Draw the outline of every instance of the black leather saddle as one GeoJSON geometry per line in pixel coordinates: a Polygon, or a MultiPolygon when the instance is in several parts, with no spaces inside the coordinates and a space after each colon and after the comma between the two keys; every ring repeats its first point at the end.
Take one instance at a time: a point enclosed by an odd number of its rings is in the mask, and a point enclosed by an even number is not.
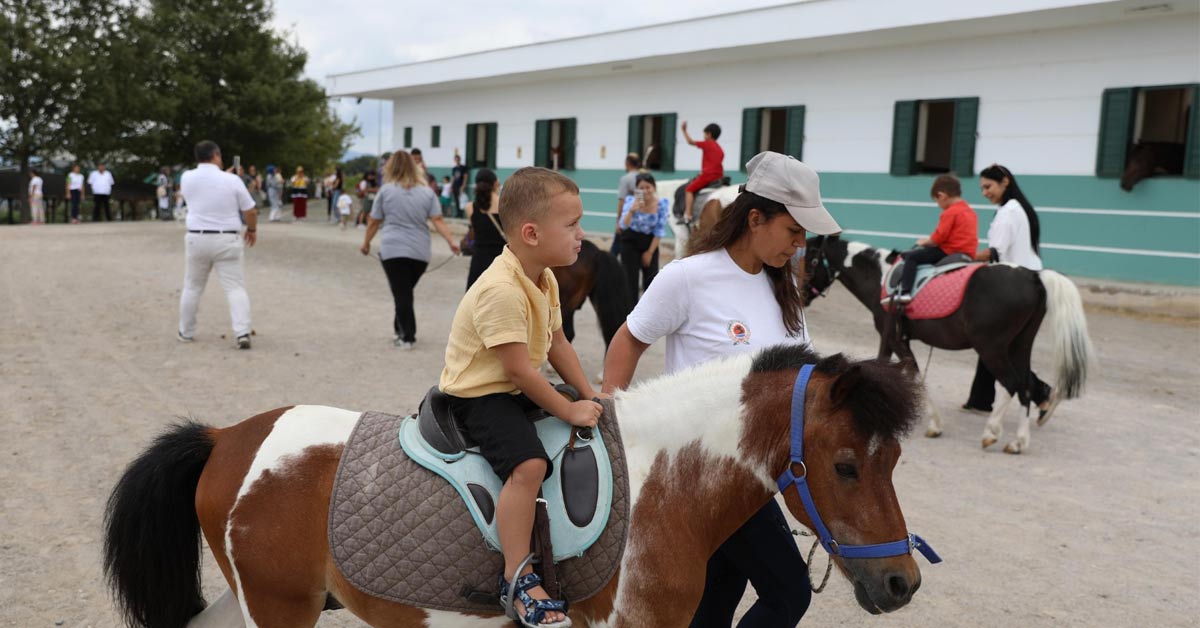
{"type": "MultiPolygon", "coordinates": [[[[448,455],[453,455],[478,446],[470,437],[465,429],[451,411],[448,396],[436,386],[432,386],[422,401],[417,414],[418,430],[427,443],[439,452],[448,455]]],[[[579,400],[578,392],[570,385],[560,384],[554,387],[561,394],[573,401],[579,400]]],[[[539,408],[526,414],[529,420],[535,422],[550,417],[549,413],[539,408]]]]}

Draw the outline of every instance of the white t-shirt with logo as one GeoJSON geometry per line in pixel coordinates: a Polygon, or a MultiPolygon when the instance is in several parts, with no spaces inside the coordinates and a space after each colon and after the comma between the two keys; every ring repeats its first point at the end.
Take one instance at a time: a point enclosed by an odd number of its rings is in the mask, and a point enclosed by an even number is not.
{"type": "Polygon", "coordinates": [[[351,211],[352,200],[351,195],[343,194],[340,195],[337,203],[337,207],[340,215],[346,216],[350,215],[351,211]]]}
{"type": "Polygon", "coordinates": [[[754,352],[778,344],[810,344],[806,323],[798,336],[789,336],[765,270],[751,275],[736,264],[725,249],[672,261],[664,267],[627,318],[627,326],[633,336],[643,343],[652,344],[660,338],[667,336],[665,373],[671,373],[712,360],[746,352],[754,352]]]}

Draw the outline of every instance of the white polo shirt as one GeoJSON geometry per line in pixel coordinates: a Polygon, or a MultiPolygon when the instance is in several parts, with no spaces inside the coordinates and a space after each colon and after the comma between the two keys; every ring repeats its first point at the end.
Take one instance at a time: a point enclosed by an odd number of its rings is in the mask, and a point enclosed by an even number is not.
{"type": "Polygon", "coordinates": [[[665,372],[671,373],[716,359],[746,352],[756,352],[776,344],[810,344],[808,330],[801,312],[802,330],[797,336],[790,336],[784,324],[781,310],[765,271],[750,275],[735,263],[725,248],[672,261],[662,269],[626,320],[629,331],[639,341],[650,345],[663,336],[667,338],[665,372]]]}
{"type": "Polygon", "coordinates": [[[180,187],[188,209],[186,222],[188,230],[238,231],[243,227],[241,212],[255,208],[255,203],[241,179],[234,174],[221,171],[215,164],[204,163],[182,174],[180,187]]]}
{"type": "Polygon", "coordinates": [[[94,195],[110,195],[114,184],[114,179],[111,171],[107,171],[101,172],[97,170],[91,172],[88,177],[88,183],[94,195]]]}

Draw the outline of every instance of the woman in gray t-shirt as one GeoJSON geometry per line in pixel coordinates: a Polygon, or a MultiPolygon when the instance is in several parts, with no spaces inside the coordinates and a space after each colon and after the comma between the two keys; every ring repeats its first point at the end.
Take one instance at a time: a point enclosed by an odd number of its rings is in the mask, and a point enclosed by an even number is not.
{"type": "Polygon", "coordinates": [[[397,150],[383,167],[384,182],[373,204],[361,252],[367,256],[370,251],[370,244],[376,233],[382,230],[380,257],[394,300],[393,345],[407,351],[414,347],[416,327],[413,305],[413,291],[420,277],[425,271],[431,256],[431,236],[426,222],[432,221],[433,226],[447,242],[452,252],[457,255],[460,251],[443,219],[439,200],[423,179],[423,175],[407,152],[397,150]]]}

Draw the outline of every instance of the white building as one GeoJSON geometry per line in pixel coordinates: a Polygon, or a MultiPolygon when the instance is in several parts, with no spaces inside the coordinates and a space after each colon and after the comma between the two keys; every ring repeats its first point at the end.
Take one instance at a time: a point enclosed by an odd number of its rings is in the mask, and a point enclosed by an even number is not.
{"type": "Polygon", "coordinates": [[[394,148],[420,147],[431,169],[442,174],[457,153],[467,157],[468,165],[493,167],[502,178],[520,166],[556,164],[581,185],[590,231],[610,231],[616,210],[615,186],[627,151],[650,152],[659,178],[685,178],[699,170],[700,152],[684,143],[677,124],[686,119],[693,137],[710,121],[721,125],[726,173],[738,182],[747,156],[768,148],[797,155],[821,173],[823,195],[848,236],[902,249],[934,229],[938,210],[927,200],[932,173],[950,170],[962,177],[967,200],[979,211],[982,236],[994,212],[978,191],[978,170],[994,162],[1010,168],[1041,216],[1043,252],[1049,266],[1072,274],[1200,285],[1200,45],[1200,0],[1172,1],[1009,0],[1005,2],[948,2],[937,0],[813,0],[791,4],[330,76],[329,95],[388,99],[394,103],[394,148]],[[1170,142],[1184,158],[1126,193],[1117,184],[1132,143],[1170,142]]]}

